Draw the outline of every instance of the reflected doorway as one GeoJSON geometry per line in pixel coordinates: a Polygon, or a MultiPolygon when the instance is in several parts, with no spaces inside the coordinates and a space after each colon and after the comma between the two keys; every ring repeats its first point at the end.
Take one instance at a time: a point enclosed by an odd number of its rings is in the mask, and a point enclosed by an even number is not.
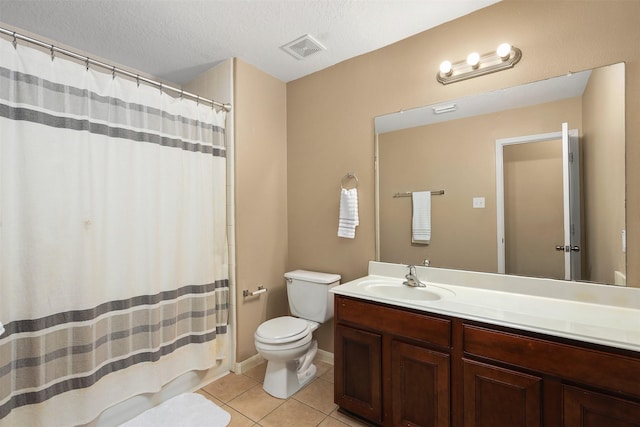
{"type": "Polygon", "coordinates": [[[560,132],[501,139],[496,141],[496,175],[498,231],[498,271],[502,273],[559,279],[579,280],[581,269],[580,238],[580,190],[578,148],[578,130],[569,130],[565,122],[560,132]]]}
{"type": "Polygon", "coordinates": [[[565,274],[564,269],[564,256],[554,249],[564,241],[563,195],[562,186],[562,141],[558,139],[533,143],[524,143],[505,146],[503,153],[504,184],[505,240],[505,273],[510,274],[563,279],[565,274]]]}

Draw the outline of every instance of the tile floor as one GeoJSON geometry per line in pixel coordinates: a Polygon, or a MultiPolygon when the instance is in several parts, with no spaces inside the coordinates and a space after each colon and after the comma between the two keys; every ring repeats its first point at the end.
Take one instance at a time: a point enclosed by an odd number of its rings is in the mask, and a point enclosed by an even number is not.
{"type": "Polygon", "coordinates": [[[273,397],[262,389],[262,383],[266,367],[266,362],[242,374],[231,373],[197,391],[231,414],[231,422],[228,427],[310,427],[314,426],[323,427],[341,427],[348,426],[355,427],[368,426],[364,423],[339,412],[333,401],[333,366],[323,362],[315,362],[317,369],[316,378],[305,387],[288,399],[284,400],[273,397]]]}

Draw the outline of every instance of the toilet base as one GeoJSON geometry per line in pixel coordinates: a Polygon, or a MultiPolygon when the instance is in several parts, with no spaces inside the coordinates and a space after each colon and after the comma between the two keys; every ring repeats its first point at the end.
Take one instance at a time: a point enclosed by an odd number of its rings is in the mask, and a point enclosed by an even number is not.
{"type": "Polygon", "coordinates": [[[287,361],[279,360],[268,360],[263,387],[266,392],[275,397],[285,399],[293,395],[308,383],[315,378],[317,367],[312,363],[317,351],[317,343],[314,339],[311,346],[305,355],[297,359],[287,361]]]}

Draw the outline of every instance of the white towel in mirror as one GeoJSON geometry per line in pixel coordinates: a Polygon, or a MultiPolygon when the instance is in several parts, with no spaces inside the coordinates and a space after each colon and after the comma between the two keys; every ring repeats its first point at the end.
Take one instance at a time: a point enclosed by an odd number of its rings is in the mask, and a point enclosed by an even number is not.
{"type": "Polygon", "coordinates": [[[358,197],[356,188],[348,189],[342,188],[341,192],[338,233],[338,237],[349,238],[355,238],[355,228],[359,225],[358,206],[358,197]]]}
{"type": "Polygon", "coordinates": [[[422,192],[412,192],[412,243],[423,244],[429,244],[431,237],[431,191],[424,191],[422,192]]]}

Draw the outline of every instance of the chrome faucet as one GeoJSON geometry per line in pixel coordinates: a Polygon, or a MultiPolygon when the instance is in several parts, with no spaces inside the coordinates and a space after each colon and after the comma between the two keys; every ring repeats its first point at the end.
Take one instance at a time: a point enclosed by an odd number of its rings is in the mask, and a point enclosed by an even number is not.
{"type": "Polygon", "coordinates": [[[419,279],[416,274],[415,267],[414,265],[410,265],[406,266],[409,268],[409,273],[405,276],[407,280],[403,282],[403,286],[404,285],[412,287],[426,287],[426,284],[422,283],[419,279]]]}

